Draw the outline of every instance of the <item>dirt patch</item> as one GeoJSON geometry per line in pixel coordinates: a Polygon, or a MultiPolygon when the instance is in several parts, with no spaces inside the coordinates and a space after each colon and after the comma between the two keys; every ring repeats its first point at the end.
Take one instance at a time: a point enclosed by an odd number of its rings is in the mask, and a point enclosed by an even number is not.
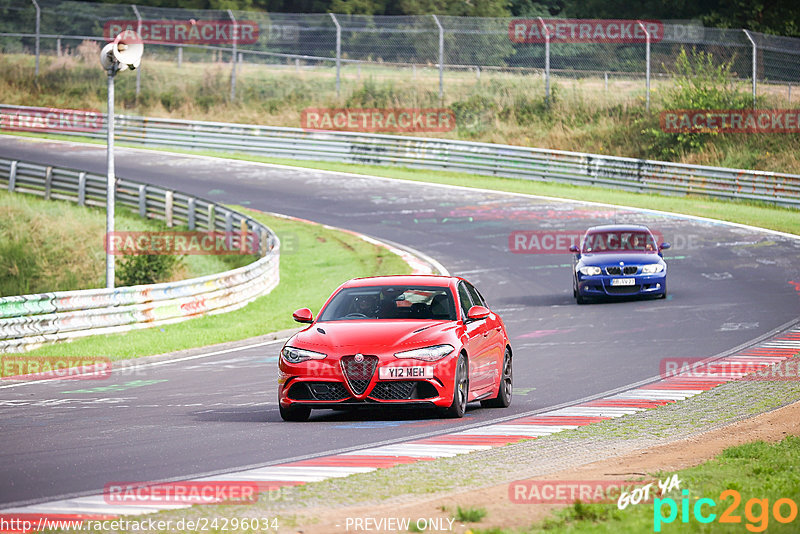
{"type": "MultiPolygon", "coordinates": [[[[349,532],[395,532],[407,530],[387,521],[409,520],[412,527],[419,519],[419,527],[426,532],[466,532],[472,526],[482,529],[494,527],[511,528],[526,527],[547,517],[551,510],[561,505],[543,504],[515,504],[509,500],[509,484],[502,484],[428,499],[421,499],[383,506],[364,506],[314,510],[313,514],[303,513],[297,516],[297,526],[290,531],[319,534],[349,532]],[[459,506],[464,509],[485,508],[488,514],[478,523],[467,524],[456,521],[449,523],[459,506]]],[[[685,439],[619,456],[534,478],[529,480],[586,480],[590,481],[617,480],[630,476],[650,474],[660,471],[671,472],[698,465],[720,454],[725,448],[758,440],[769,442],[780,441],[788,435],[800,435],[800,401],[788,406],[685,439]]]]}

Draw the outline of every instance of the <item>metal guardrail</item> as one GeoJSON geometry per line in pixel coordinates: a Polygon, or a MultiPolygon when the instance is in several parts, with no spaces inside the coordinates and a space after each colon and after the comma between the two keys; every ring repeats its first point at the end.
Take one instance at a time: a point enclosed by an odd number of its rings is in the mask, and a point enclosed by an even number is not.
{"type": "MultiPolygon", "coordinates": [[[[259,259],[249,265],[222,273],[176,282],[115,288],[57,292],[0,298],[0,352],[21,352],[47,343],[99,334],[105,334],[178,322],[202,315],[226,312],[242,307],[259,296],[269,292],[278,284],[280,243],[276,235],[266,226],[242,214],[216,203],[182,193],[126,179],[117,179],[116,201],[138,212],[143,217],[164,220],[168,227],[183,223],[191,230],[199,230],[254,233],[258,239],[259,259]]],[[[12,192],[33,194],[44,198],[73,201],[80,205],[105,207],[106,177],[92,173],[14,160],[0,159],[0,187],[12,192]]]]}
{"type": "MultiPolygon", "coordinates": [[[[675,163],[583,153],[441,139],[346,132],[313,131],[291,128],[117,115],[116,138],[119,142],[150,147],[237,152],[262,156],[375,165],[395,165],[421,169],[464,172],[474,174],[594,186],[630,191],[679,195],[697,194],[720,198],[762,201],[800,209],[800,175],[675,163]]],[[[0,125],[5,124],[2,114],[23,114],[40,108],[0,105],[0,125]]],[[[105,139],[104,129],[93,132],[71,132],[59,129],[60,134],[105,139]]],[[[38,131],[49,131],[45,128],[31,128],[38,131]]]]}

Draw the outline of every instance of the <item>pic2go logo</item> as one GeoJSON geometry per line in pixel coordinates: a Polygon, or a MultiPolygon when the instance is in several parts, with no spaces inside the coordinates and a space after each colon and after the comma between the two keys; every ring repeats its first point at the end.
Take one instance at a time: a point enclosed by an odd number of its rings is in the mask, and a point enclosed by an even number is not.
{"type": "MultiPolygon", "coordinates": [[[[784,498],[777,499],[770,510],[769,499],[761,499],[751,498],[745,504],[744,511],[747,522],[745,526],[749,532],[763,532],[768,528],[770,512],[775,520],[783,524],[790,523],[796,519],[798,514],[798,506],[792,499],[784,498]]],[[[718,516],[710,511],[718,505],[712,498],[701,498],[695,501],[693,505],[689,504],[689,490],[683,490],[680,508],[681,523],[688,524],[690,520],[690,511],[696,521],[706,524],[714,522],[718,516]]],[[[671,498],[654,498],[653,526],[654,532],[661,532],[663,524],[671,524],[676,520],[679,512],[678,504],[671,498]],[[664,507],[669,508],[666,517],[664,507]]],[[[742,518],[736,512],[741,502],[741,494],[736,490],[728,489],[720,493],[719,500],[723,501],[732,497],[733,501],[719,516],[718,522],[725,524],[742,524],[742,518]]]]}

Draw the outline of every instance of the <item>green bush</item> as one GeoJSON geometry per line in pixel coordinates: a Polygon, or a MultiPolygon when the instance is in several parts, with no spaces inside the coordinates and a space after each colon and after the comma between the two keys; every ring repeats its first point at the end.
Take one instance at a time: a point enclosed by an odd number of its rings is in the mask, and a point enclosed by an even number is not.
{"type": "MultiPolygon", "coordinates": [[[[674,70],[675,86],[666,92],[664,99],[664,110],[713,110],[746,109],[752,104],[752,97],[739,89],[735,84],[731,70],[735,57],[726,62],[715,64],[712,54],[693,49],[689,55],[683,48],[676,61],[674,70]]],[[[647,126],[641,131],[646,140],[649,157],[671,160],[678,159],[684,153],[698,151],[703,148],[708,141],[722,134],[716,131],[706,132],[693,132],[667,133],[654,124],[658,119],[654,115],[645,119],[647,126]]]]}
{"type": "Polygon", "coordinates": [[[457,506],[457,510],[454,518],[460,522],[480,522],[486,515],[488,511],[484,508],[472,508],[474,507],[462,508],[461,506],[457,506]]]}
{"type": "Polygon", "coordinates": [[[119,285],[127,286],[158,283],[168,281],[173,274],[175,269],[182,263],[182,257],[175,255],[148,255],[144,254],[125,256],[117,262],[116,276],[119,285]]]}
{"type": "Polygon", "coordinates": [[[455,115],[456,123],[459,134],[463,136],[470,137],[477,135],[493,126],[495,121],[495,116],[498,106],[496,101],[491,97],[481,93],[474,93],[465,100],[453,102],[450,107],[455,115]]]}

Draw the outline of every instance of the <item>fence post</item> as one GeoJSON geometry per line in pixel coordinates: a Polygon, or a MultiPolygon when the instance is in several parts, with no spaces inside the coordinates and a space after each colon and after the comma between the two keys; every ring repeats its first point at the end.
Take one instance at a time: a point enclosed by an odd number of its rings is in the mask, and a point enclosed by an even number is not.
{"type": "Polygon", "coordinates": [[[17,171],[18,161],[13,161],[11,162],[9,178],[8,191],[13,194],[15,186],[17,171]]]}
{"type": "Polygon", "coordinates": [[[57,49],[57,56],[60,57],[62,56],[62,42],[60,37],[56,39],[57,49]]]}
{"type": "Polygon", "coordinates": [[[226,239],[228,239],[231,234],[233,230],[233,216],[230,211],[226,211],[224,221],[225,219],[225,225],[226,239]]]}
{"type": "Polygon", "coordinates": [[[752,84],[753,104],[753,108],[757,107],[756,106],[757,78],[757,46],[755,42],[751,36],[748,30],[744,29],[742,30],[750,42],[752,46],[752,84]]]}
{"type": "Polygon", "coordinates": [[[141,183],[138,187],[139,216],[142,218],[146,218],[147,214],[147,186],[141,183]]]}
{"type": "Polygon", "coordinates": [[[53,166],[47,166],[45,173],[45,185],[44,200],[51,200],[52,178],[53,166]]]}
{"type": "Polygon", "coordinates": [[[248,224],[246,219],[242,219],[240,226],[239,249],[242,254],[246,253],[248,245],[248,224]]]}
{"type": "Polygon", "coordinates": [[[641,21],[637,21],[637,22],[641,29],[645,32],[646,40],[646,111],[650,111],[650,93],[651,59],[650,61],[651,53],[651,43],[650,34],[646,27],[641,21]]]}
{"type": "Polygon", "coordinates": [[[183,46],[179,46],[178,48],[177,63],[177,68],[181,68],[183,59],[183,46]]]}
{"type": "Polygon", "coordinates": [[[194,231],[196,225],[195,214],[196,200],[194,197],[190,197],[187,202],[187,222],[189,231],[194,231]]]}
{"type": "Polygon", "coordinates": [[[78,205],[82,207],[85,206],[86,182],[86,172],[80,172],[78,179],[78,205]]]}
{"type": "Polygon", "coordinates": [[[207,230],[211,232],[216,231],[216,221],[215,204],[207,204],[207,230]]]}
{"type": "Polygon", "coordinates": [[[232,28],[232,52],[231,61],[232,65],[231,76],[231,89],[230,100],[232,103],[235,99],[236,83],[236,72],[237,64],[236,60],[237,54],[237,38],[236,34],[237,30],[237,23],[231,9],[227,9],[228,13],[233,25],[232,28]]]}
{"type": "Polygon", "coordinates": [[[439,97],[440,101],[443,101],[443,75],[444,53],[444,47],[443,28],[439,21],[438,17],[434,13],[432,16],[438,28],[439,34],[439,97]]]}
{"type": "Polygon", "coordinates": [[[341,27],[337,19],[333,13],[330,13],[330,16],[334,23],[336,27],[336,84],[337,98],[340,94],[340,81],[341,59],[341,27]]]}
{"type": "Polygon", "coordinates": [[[40,32],[41,12],[39,4],[36,0],[31,0],[36,10],[35,29],[35,75],[37,78],[39,74],[40,52],[40,32]]]}
{"type": "MultiPolygon", "coordinates": [[[[133,11],[137,19],[137,34],[141,37],[141,33],[142,19],[138,9],[136,5],[131,5],[133,11]]],[[[136,69],[136,74],[135,95],[138,99],[140,93],[141,79],[141,66],[136,69]]]]}
{"type": "Polygon", "coordinates": [[[537,17],[545,33],[545,104],[549,107],[550,99],[550,32],[546,25],[541,17],[537,17]]]}
{"type": "Polygon", "coordinates": [[[262,257],[268,252],[269,248],[269,236],[263,226],[260,230],[259,241],[259,252],[262,257]]]}
{"type": "Polygon", "coordinates": [[[174,191],[167,191],[165,194],[165,220],[167,228],[173,228],[173,218],[174,196],[174,191]]]}

